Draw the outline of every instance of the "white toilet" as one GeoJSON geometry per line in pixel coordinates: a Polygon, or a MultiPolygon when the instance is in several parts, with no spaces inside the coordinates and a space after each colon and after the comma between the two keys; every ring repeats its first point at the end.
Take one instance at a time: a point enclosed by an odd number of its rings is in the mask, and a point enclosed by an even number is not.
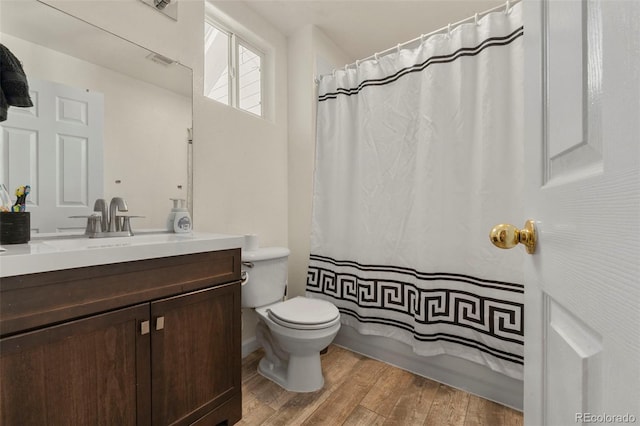
{"type": "Polygon", "coordinates": [[[287,259],[290,252],[287,248],[271,247],[242,252],[243,283],[241,300],[243,308],[254,308],[259,318],[256,328],[256,339],[265,351],[265,357],[259,362],[258,372],[287,390],[295,392],[311,392],[321,389],[324,385],[319,352],[332,342],[340,328],[340,315],[338,309],[329,301],[299,297],[283,301],[287,283],[287,259]]]}

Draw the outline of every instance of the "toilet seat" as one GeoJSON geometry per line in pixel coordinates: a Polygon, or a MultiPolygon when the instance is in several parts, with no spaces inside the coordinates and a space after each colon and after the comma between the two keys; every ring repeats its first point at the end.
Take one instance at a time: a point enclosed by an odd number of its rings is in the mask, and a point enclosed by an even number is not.
{"type": "Polygon", "coordinates": [[[327,328],[332,326],[340,320],[340,314],[337,308],[329,302],[322,300],[303,297],[298,297],[261,308],[270,320],[284,327],[301,330],[315,330],[327,328]]]}

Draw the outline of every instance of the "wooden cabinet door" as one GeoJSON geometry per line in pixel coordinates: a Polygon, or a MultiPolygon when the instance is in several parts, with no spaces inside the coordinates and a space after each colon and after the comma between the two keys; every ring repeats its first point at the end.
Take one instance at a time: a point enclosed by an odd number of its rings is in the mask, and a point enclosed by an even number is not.
{"type": "Polygon", "coordinates": [[[149,424],[150,381],[148,364],[149,360],[150,334],[140,335],[140,323],[149,319],[149,304],[143,304],[0,339],[0,425],[98,425],[115,424],[122,425],[149,424]]]}
{"type": "MultiPolygon", "coordinates": [[[[240,311],[240,284],[236,282],[214,288],[194,292],[151,303],[152,333],[151,343],[152,363],[152,424],[157,425],[190,424],[204,417],[216,417],[215,409],[234,396],[240,401],[241,384],[240,311]]],[[[240,419],[241,412],[229,414],[228,424],[232,424],[240,419]]]]}

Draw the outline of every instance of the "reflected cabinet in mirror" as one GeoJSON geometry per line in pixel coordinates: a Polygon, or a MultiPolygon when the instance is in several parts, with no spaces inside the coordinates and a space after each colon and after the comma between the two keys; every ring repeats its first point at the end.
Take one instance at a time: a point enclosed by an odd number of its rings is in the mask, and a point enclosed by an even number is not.
{"type": "Polygon", "coordinates": [[[95,198],[123,197],[128,205],[128,214],[143,216],[132,220],[132,228],[163,228],[171,205],[169,198],[187,198],[189,137],[188,129],[192,127],[192,72],[189,68],[36,0],[1,0],[0,5],[0,42],[22,62],[34,106],[30,108],[9,108],[8,119],[3,122],[0,143],[0,179],[12,191],[19,185],[32,185],[27,207],[31,214],[32,232],[60,232],[84,229],[85,221],[68,217],[92,213],[95,198]]]}

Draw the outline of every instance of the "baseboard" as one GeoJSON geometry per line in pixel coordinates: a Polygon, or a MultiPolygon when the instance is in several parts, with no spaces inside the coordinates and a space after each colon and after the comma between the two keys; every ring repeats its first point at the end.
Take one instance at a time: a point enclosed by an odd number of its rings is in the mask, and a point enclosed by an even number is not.
{"type": "Polygon", "coordinates": [[[242,348],[241,352],[242,354],[242,358],[244,358],[255,351],[260,348],[260,346],[255,337],[242,341],[242,348]]]}
{"type": "Polygon", "coordinates": [[[448,385],[513,408],[522,412],[523,406],[523,382],[493,371],[486,367],[463,359],[447,355],[442,355],[427,357],[416,355],[408,345],[388,338],[368,335],[361,335],[351,327],[343,325],[333,343],[344,348],[398,367],[416,374],[448,385]]]}

